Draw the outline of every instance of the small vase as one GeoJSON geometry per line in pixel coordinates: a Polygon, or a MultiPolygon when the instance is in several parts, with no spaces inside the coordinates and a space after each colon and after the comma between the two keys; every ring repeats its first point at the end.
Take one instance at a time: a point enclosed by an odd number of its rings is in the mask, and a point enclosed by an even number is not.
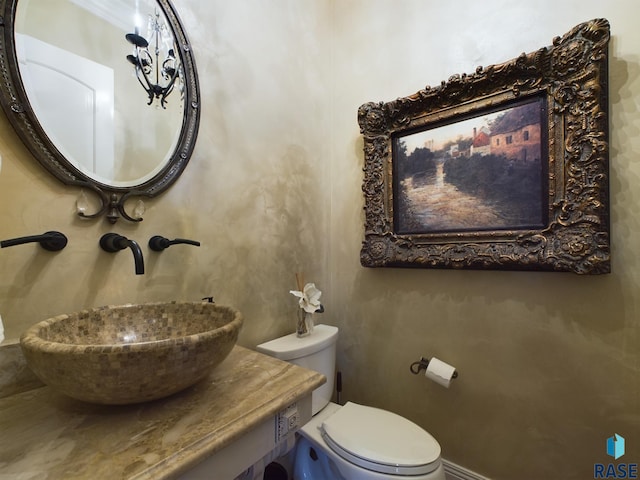
{"type": "Polygon", "coordinates": [[[297,322],[296,333],[298,337],[304,337],[310,335],[313,331],[314,326],[313,313],[306,312],[303,308],[299,308],[297,314],[297,322]]]}

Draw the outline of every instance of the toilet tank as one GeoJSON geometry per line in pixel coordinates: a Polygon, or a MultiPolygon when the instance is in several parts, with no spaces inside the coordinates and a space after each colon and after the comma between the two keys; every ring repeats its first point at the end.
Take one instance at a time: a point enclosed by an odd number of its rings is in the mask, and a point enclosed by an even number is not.
{"type": "Polygon", "coordinates": [[[313,416],[330,402],[333,392],[335,377],[336,344],[338,335],[338,327],[320,324],[315,326],[311,335],[300,337],[293,333],[256,346],[256,350],[265,354],[323,374],[327,379],[326,383],[312,392],[312,410],[313,416]]]}

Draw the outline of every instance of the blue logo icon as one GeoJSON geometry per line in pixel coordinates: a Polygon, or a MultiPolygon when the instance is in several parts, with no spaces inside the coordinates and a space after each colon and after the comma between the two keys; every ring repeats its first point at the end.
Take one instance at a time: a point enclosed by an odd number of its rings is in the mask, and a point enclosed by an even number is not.
{"type": "MultiPolygon", "coordinates": [[[[619,463],[610,463],[606,464],[598,463],[594,463],[594,479],[638,479],[638,463],[629,463],[621,462],[619,463]]],[[[615,433],[612,437],[607,438],[606,443],[606,453],[616,460],[625,455],[625,438],[615,433]]]]}
{"type": "Polygon", "coordinates": [[[607,438],[607,454],[617,460],[625,454],[625,439],[621,436],[615,433],[614,436],[607,438]]]}

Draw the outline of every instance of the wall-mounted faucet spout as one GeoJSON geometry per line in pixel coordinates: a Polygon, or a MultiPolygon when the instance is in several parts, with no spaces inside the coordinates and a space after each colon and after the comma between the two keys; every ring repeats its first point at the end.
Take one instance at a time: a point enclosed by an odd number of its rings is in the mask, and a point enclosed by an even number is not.
{"type": "Polygon", "coordinates": [[[63,249],[67,244],[67,237],[62,233],[55,231],[50,231],[43,234],[23,237],[0,241],[0,248],[2,248],[35,242],[39,243],[42,248],[49,251],[58,251],[63,249]]]}
{"type": "Polygon", "coordinates": [[[138,243],[125,237],[115,233],[107,233],[100,238],[100,247],[104,250],[111,253],[117,252],[124,249],[129,248],[132,250],[135,264],[135,272],[138,276],[144,274],[144,264],[142,251],[138,243]]]}
{"type": "Polygon", "coordinates": [[[178,238],[171,240],[161,236],[157,235],[150,238],[149,243],[149,249],[160,252],[172,245],[181,244],[186,244],[196,246],[200,246],[200,242],[192,240],[178,238]]]}

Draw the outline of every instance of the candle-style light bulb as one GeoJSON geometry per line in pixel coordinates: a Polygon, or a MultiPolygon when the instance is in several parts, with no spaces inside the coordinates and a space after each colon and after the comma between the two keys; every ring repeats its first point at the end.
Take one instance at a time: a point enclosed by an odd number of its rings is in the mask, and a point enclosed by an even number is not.
{"type": "Polygon", "coordinates": [[[146,209],[144,202],[140,199],[136,204],[133,210],[133,218],[138,219],[142,219],[146,209]]]}
{"type": "Polygon", "coordinates": [[[84,190],[81,189],[76,200],[76,212],[79,214],[86,214],[86,210],[87,211],[89,206],[89,202],[84,190]]]}

